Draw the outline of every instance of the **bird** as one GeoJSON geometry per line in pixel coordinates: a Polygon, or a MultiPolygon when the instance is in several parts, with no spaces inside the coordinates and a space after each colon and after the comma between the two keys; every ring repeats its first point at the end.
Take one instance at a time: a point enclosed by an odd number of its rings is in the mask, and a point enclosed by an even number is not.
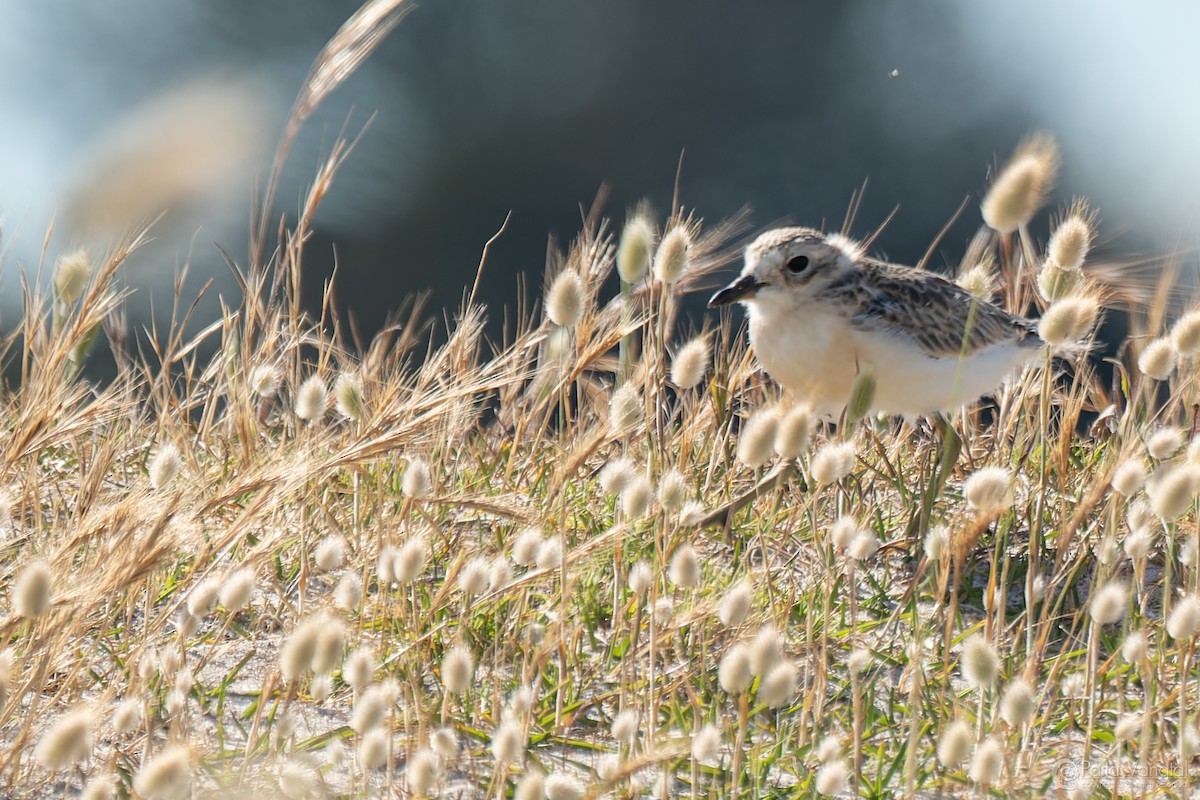
{"type": "Polygon", "coordinates": [[[996,390],[1006,378],[1045,351],[1035,322],[1013,314],[934,273],[869,257],[859,243],[840,234],[825,234],[807,227],[782,227],[763,232],[745,249],[742,275],[711,296],[709,308],[741,303],[747,308],[750,347],[766,373],[816,414],[835,418],[846,405],[857,377],[868,369],[875,380],[871,411],[910,418],[928,417],[960,408],[996,390]]]}

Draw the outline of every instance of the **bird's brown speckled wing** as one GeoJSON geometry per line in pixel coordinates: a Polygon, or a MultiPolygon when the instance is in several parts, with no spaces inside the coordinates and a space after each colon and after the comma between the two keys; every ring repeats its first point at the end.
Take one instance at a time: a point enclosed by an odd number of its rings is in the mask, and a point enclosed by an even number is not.
{"type": "Polygon", "coordinates": [[[955,284],[933,273],[879,262],[868,262],[861,265],[853,287],[844,288],[857,296],[857,311],[851,316],[851,326],[864,331],[887,331],[910,338],[931,357],[946,358],[972,354],[990,345],[1009,342],[1033,348],[1041,345],[1034,323],[1009,313],[991,303],[976,297],[955,284]]]}

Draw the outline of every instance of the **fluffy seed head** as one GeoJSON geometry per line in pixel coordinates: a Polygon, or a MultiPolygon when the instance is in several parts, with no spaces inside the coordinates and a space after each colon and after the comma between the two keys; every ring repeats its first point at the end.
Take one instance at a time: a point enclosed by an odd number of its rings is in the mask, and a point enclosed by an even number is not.
{"type": "Polygon", "coordinates": [[[774,446],[777,453],[785,459],[795,459],[809,450],[814,424],[814,420],[808,409],[802,406],[794,406],[780,416],[776,433],[774,446]]]}
{"type": "Polygon", "coordinates": [[[372,685],[362,692],[354,706],[351,721],[351,728],[360,735],[380,727],[386,717],[390,706],[382,685],[372,685]]]}
{"type": "Polygon", "coordinates": [[[1067,298],[1073,294],[1082,282],[1082,273],[1063,270],[1051,262],[1046,262],[1039,271],[1037,277],[1038,290],[1044,299],[1053,303],[1067,298]]]}
{"type": "Polygon", "coordinates": [[[849,779],[849,768],[845,761],[839,759],[823,764],[817,772],[815,780],[815,788],[820,795],[832,797],[840,795],[846,787],[849,779]]]}
{"type": "Polygon", "coordinates": [[[370,685],[374,678],[375,670],[375,660],[370,648],[366,646],[360,646],[350,653],[346,659],[342,671],[343,679],[357,692],[362,692],[370,685]]]}
{"type": "Polygon", "coordinates": [[[514,792],[514,800],[545,800],[545,777],[539,770],[531,770],[523,775],[516,785],[514,792]]]}
{"type": "Polygon", "coordinates": [[[361,420],[365,413],[365,399],[361,379],[352,373],[341,373],[335,382],[334,393],[338,412],[350,420],[361,420]]]}
{"type": "Polygon", "coordinates": [[[630,568],[627,578],[627,584],[631,592],[635,595],[640,596],[645,594],[649,589],[653,580],[653,574],[649,565],[644,562],[639,561],[630,568]]]}
{"type": "Polygon", "coordinates": [[[972,761],[969,773],[971,780],[979,784],[988,785],[996,783],[999,779],[1002,771],[1004,754],[1002,743],[994,737],[988,736],[979,746],[972,761]]]}
{"type": "Polygon", "coordinates": [[[821,739],[816,748],[816,757],[820,763],[825,764],[841,758],[843,753],[843,748],[839,735],[835,734],[830,734],[821,739]]]}
{"type": "Polygon", "coordinates": [[[1148,488],[1151,510],[1165,522],[1173,522],[1185,514],[1190,507],[1200,485],[1200,468],[1189,465],[1166,470],[1166,475],[1155,475],[1148,488]]]}
{"type": "Polygon", "coordinates": [[[1184,440],[1184,434],[1182,430],[1173,426],[1167,426],[1155,432],[1148,440],[1146,445],[1147,451],[1154,459],[1161,461],[1169,458],[1175,454],[1182,448],[1184,440]]]}
{"type": "Polygon", "coordinates": [[[458,578],[458,587],[467,596],[482,594],[488,588],[490,564],[485,558],[476,557],[469,560],[460,571],[458,578]]]}
{"type": "Polygon", "coordinates": [[[361,579],[357,574],[347,571],[341,575],[334,590],[334,598],[336,606],[340,609],[346,611],[353,611],[359,607],[362,599],[362,584],[361,579]]]}
{"type": "Polygon", "coordinates": [[[829,529],[829,539],[839,551],[848,549],[861,530],[857,520],[850,516],[844,515],[837,519],[829,529]]]}
{"type": "Polygon", "coordinates": [[[1148,529],[1139,529],[1130,532],[1123,545],[1126,553],[1135,564],[1143,562],[1149,554],[1154,544],[1154,537],[1148,529]]]}
{"type": "Polygon", "coordinates": [[[1000,706],[1000,716],[1011,726],[1018,727],[1030,722],[1036,711],[1036,698],[1033,688],[1023,679],[1016,679],[1006,687],[1001,697],[1000,706]]]}
{"type": "Polygon", "coordinates": [[[402,491],[406,496],[416,499],[428,497],[432,492],[432,480],[430,468],[428,462],[419,457],[411,457],[402,478],[402,491]]]}
{"type": "Polygon", "coordinates": [[[841,480],[851,473],[856,462],[856,455],[853,444],[848,442],[826,444],[813,457],[810,467],[811,474],[815,482],[819,485],[827,485],[841,480]]]}
{"type": "Polygon", "coordinates": [[[13,588],[12,601],[14,610],[21,616],[32,619],[40,616],[48,610],[52,600],[52,577],[49,564],[43,560],[37,559],[28,564],[19,574],[13,588]]]}
{"type": "Polygon", "coordinates": [[[638,715],[636,711],[627,709],[618,713],[613,719],[611,726],[611,732],[614,740],[621,744],[632,745],[636,740],[639,727],[638,715]]]}
{"type": "Polygon", "coordinates": [[[409,760],[405,770],[405,781],[410,791],[417,796],[425,796],[433,786],[437,775],[437,757],[431,750],[423,748],[413,754],[409,760]]]}
{"type": "Polygon", "coordinates": [[[1127,635],[1121,646],[1121,656],[1129,664],[1139,665],[1145,660],[1148,654],[1148,639],[1144,631],[1138,630],[1132,632],[1127,635]]]}
{"type": "Polygon", "coordinates": [[[1039,322],[1038,331],[1043,341],[1052,346],[1061,346],[1080,341],[1090,333],[1096,322],[1099,312],[1099,306],[1095,299],[1086,295],[1069,295],[1055,300],[1046,310],[1039,322]]]}
{"type": "Polygon", "coordinates": [[[1174,605],[1167,620],[1166,628],[1169,635],[1176,640],[1191,640],[1200,630],[1200,596],[1190,594],[1181,599],[1174,605]]]}
{"type": "Polygon", "coordinates": [[[123,734],[131,733],[141,724],[143,705],[137,698],[127,698],[119,703],[113,713],[112,726],[118,733],[123,734]]]}
{"type": "Polygon", "coordinates": [[[586,793],[586,788],[582,782],[573,776],[563,773],[553,773],[545,778],[544,787],[546,800],[583,800],[586,793]]]}
{"type": "Polygon", "coordinates": [[[83,294],[91,275],[92,265],[90,256],[86,249],[80,249],[74,252],[61,256],[57,259],[53,277],[54,291],[56,297],[62,304],[71,305],[83,294]]]}
{"type": "Polygon", "coordinates": [[[1058,152],[1054,139],[1043,134],[1028,139],[1021,144],[1007,164],[998,173],[984,198],[981,208],[983,219],[988,226],[1001,233],[1011,233],[1027,223],[1042,204],[1055,179],[1058,167],[1058,152]]]}
{"type": "Polygon", "coordinates": [[[847,421],[852,422],[860,420],[870,411],[876,391],[876,379],[873,371],[869,369],[862,369],[856,376],[851,388],[851,392],[846,408],[847,421]]]}
{"type": "Polygon", "coordinates": [[[632,460],[622,456],[609,461],[600,471],[599,480],[601,487],[607,494],[619,494],[637,474],[636,466],[632,460]]]}
{"type": "Polygon", "coordinates": [[[211,613],[216,607],[219,597],[220,585],[214,577],[208,577],[199,582],[188,594],[186,606],[189,613],[197,617],[203,617],[211,613]]]}
{"type": "Polygon", "coordinates": [[[189,754],[186,747],[178,745],[168,747],[142,765],[133,780],[133,787],[138,794],[147,800],[184,800],[190,793],[192,779],[189,754]]]}
{"type": "Polygon", "coordinates": [[[847,554],[853,559],[860,562],[870,559],[879,550],[880,544],[879,539],[873,531],[866,529],[862,529],[854,536],[847,548],[847,554]]]}
{"type": "Polygon", "coordinates": [[[499,555],[493,559],[489,566],[488,579],[489,587],[494,590],[502,589],[511,582],[513,575],[512,565],[505,556],[499,555]]]}
{"type": "Polygon", "coordinates": [[[583,314],[586,301],[583,281],[575,270],[569,269],[559,273],[551,284],[546,294],[545,305],[548,318],[558,326],[571,327],[578,323],[583,314]]]}
{"type": "Polygon", "coordinates": [[[151,486],[156,490],[167,486],[180,472],[182,465],[182,461],[179,449],[173,443],[164,443],[159,448],[148,469],[151,486]]]}
{"type": "Polygon", "coordinates": [[[991,466],[978,469],[964,483],[964,494],[969,506],[979,514],[986,515],[998,513],[1006,508],[1012,503],[1011,476],[1007,470],[998,466],[991,466]]]}
{"type": "Polygon", "coordinates": [[[1200,354],[1200,308],[1191,310],[1180,318],[1172,327],[1170,335],[1173,344],[1180,357],[1191,359],[1200,354]]]}
{"type": "Polygon", "coordinates": [[[774,666],[783,659],[782,641],[774,625],[766,624],[760,628],[750,646],[751,668],[754,675],[763,676],[774,666]]]}
{"type": "Polygon", "coordinates": [[[708,369],[710,361],[710,351],[707,336],[698,336],[689,341],[677,350],[671,364],[671,380],[681,389],[691,389],[701,381],[708,369]]]}
{"type": "Polygon", "coordinates": [[[334,687],[333,680],[331,675],[317,675],[312,678],[309,687],[309,694],[315,704],[321,704],[325,702],[332,693],[334,687]]]}
{"type": "Polygon", "coordinates": [[[555,536],[544,539],[539,547],[535,565],[540,569],[548,570],[557,568],[562,565],[564,553],[564,546],[560,537],[555,536]]]}
{"type": "Polygon", "coordinates": [[[697,762],[711,764],[716,762],[720,758],[721,744],[721,733],[713,724],[706,724],[693,734],[691,753],[693,759],[697,762]]]}
{"type": "Polygon", "coordinates": [[[328,407],[328,389],[319,375],[314,374],[304,381],[297,391],[295,403],[295,412],[298,418],[307,422],[314,422],[323,417],[328,407]]]}
{"type": "Polygon", "coordinates": [[[345,626],[341,619],[333,616],[326,616],[317,635],[317,640],[311,667],[314,674],[329,674],[339,666],[342,662],[345,649],[345,626]]]}
{"type": "Polygon", "coordinates": [[[718,668],[718,681],[722,689],[728,693],[735,694],[742,692],[750,685],[752,678],[750,649],[745,643],[739,643],[732,646],[722,658],[718,668]]]}
{"type": "Polygon", "coordinates": [[[81,800],[116,800],[116,781],[113,775],[100,775],[89,780],[80,796],[81,800]]]}
{"type": "Polygon", "coordinates": [[[218,597],[221,606],[231,613],[235,613],[246,607],[250,602],[256,582],[256,573],[252,567],[243,567],[235,571],[226,577],[219,590],[218,597]]]}
{"type": "Polygon", "coordinates": [[[660,478],[658,495],[660,503],[665,510],[672,511],[679,511],[687,500],[690,493],[688,482],[684,475],[675,469],[671,469],[660,478]]]}
{"type": "Polygon", "coordinates": [[[447,692],[456,695],[463,695],[469,688],[474,676],[475,667],[473,657],[470,651],[464,645],[455,645],[444,657],[442,663],[442,680],[447,692]]]}
{"type": "Polygon", "coordinates": [[[348,545],[342,536],[334,534],[322,539],[314,551],[314,560],[320,570],[329,572],[339,569],[344,562],[348,545]]]}
{"type": "Polygon", "coordinates": [[[258,364],[250,373],[249,385],[252,392],[260,397],[273,396],[279,387],[279,374],[276,368],[269,364],[258,364]]]}
{"type": "Polygon", "coordinates": [[[288,760],[281,764],[277,775],[279,788],[282,795],[290,800],[309,800],[318,796],[319,792],[319,784],[317,776],[313,769],[308,765],[294,760],[288,760]]]}
{"type": "Polygon", "coordinates": [[[972,743],[972,732],[969,724],[963,720],[955,720],[944,729],[939,740],[937,751],[938,760],[946,769],[956,769],[966,762],[970,755],[972,743]]]}
{"type": "Polygon", "coordinates": [[[1092,599],[1090,606],[1090,612],[1093,619],[1099,625],[1112,624],[1118,622],[1124,617],[1128,601],[1128,590],[1120,581],[1113,581],[1098,589],[1092,599]]]}
{"type": "Polygon", "coordinates": [[[701,567],[699,558],[693,546],[689,544],[685,544],[678,548],[671,560],[668,571],[668,576],[673,583],[681,588],[696,588],[701,582],[701,567]]]}
{"type": "Polygon", "coordinates": [[[491,749],[496,762],[501,765],[519,763],[522,759],[525,743],[525,738],[519,723],[514,720],[507,720],[501,724],[492,737],[491,749]]]}
{"type": "Polygon", "coordinates": [[[425,536],[418,532],[410,538],[399,550],[393,563],[394,580],[398,583],[403,584],[409,583],[417,579],[425,568],[430,554],[429,549],[425,536]]]}
{"type": "Polygon", "coordinates": [[[616,256],[617,271],[621,279],[627,283],[632,284],[641,280],[649,269],[653,253],[655,236],[654,228],[644,213],[639,212],[628,219],[622,233],[616,256]]]}
{"type": "Polygon", "coordinates": [[[759,410],[747,420],[740,432],[738,441],[737,456],[741,462],[752,468],[757,468],[773,456],[780,415],[776,407],[768,407],[759,410]]]}
{"type": "Polygon", "coordinates": [[[1135,737],[1141,730],[1143,721],[1141,715],[1136,713],[1123,715],[1118,721],[1114,729],[1114,737],[1119,741],[1126,741],[1135,737]]]}
{"type": "Polygon", "coordinates": [[[44,766],[52,770],[62,769],[83,760],[91,752],[91,730],[92,712],[84,707],[61,715],[38,742],[34,750],[34,757],[44,766]]]}
{"type": "Polygon", "coordinates": [[[653,487],[648,477],[640,475],[630,480],[621,493],[622,510],[626,517],[633,519],[641,518],[647,514],[654,496],[653,487]]]}
{"type": "Polygon", "coordinates": [[[670,624],[674,616],[675,609],[673,601],[669,598],[664,597],[655,601],[651,608],[652,618],[658,626],[664,627],[670,624]]]}
{"type": "Polygon", "coordinates": [[[752,586],[748,580],[742,580],[729,589],[721,600],[718,610],[718,617],[722,624],[728,627],[735,627],[743,623],[750,609],[752,602],[752,586]]]}
{"type": "Polygon", "coordinates": [[[458,757],[460,753],[459,741],[456,732],[451,728],[445,727],[434,730],[430,736],[430,744],[433,751],[445,761],[452,761],[458,757]]]}
{"type": "Polygon", "coordinates": [[[989,687],[995,683],[1000,669],[1000,660],[995,648],[980,634],[973,634],[964,641],[960,664],[964,677],[970,685],[977,689],[989,687]]]}
{"type": "Polygon", "coordinates": [[[1148,474],[1144,464],[1140,459],[1132,458],[1123,462],[1113,474],[1112,483],[1113,490],[1125,497],[1133,496],[1145,483],[1148,474]]]}
{"type": "Polygon", "coordinates": [[[1079,700],[1084,698],[1086,694],[1086,677],[1084,673],[1080,672],[1075,672],[1068,675],[1062,680],[1061,687],[1061,693],[1065,698],[1073,700],[1079,700]]]}
{"type": "Polygon", "coordinates": [[[382,769],[387,763],[389,736],[385,729],[375,728],[362,735],[357,750],[358,759],[361,766],[368,770],[382,769]]]}
{"type": "Polygon", "coordinates": [[[995,274],[991,263],[977,263],[959,275],[956,279],[956,283],[974,296],[983,299],[990,299],[994,291],[995,279],[995,274]]]}
{"type": "Polygon", "coordinates": [[[281,673],[286,680],[292,681],[307,673],[310,669],[317,649],[321,628],[325,623],[327,618],[323,616],[311,615],[300,622],[285,642],[280,654],[280,665],[281,673]]]}
{"type": "Polygon", "coordinates": [[[930,562],[936,563],[940,562],[944,553],[948,552],[950,540],[949,532],[947,528],[943,526],[939,526],[930,530],[926,538],[924,545],[924,549],[926,556],[930,562]]]}
{"type": "Polygon", "coordinates": [[[634,429],[643,419],[645,412],[642,399],[636,387],[631,383],[627,382],[613,392],[609,405],[609,413],[610,431],[615,436],[626,433],[634,429]]]}
{"type": "Polygon", "coordinates": [[[1141,372],[1151,379],[1160,380],[1166,380],[1174,370],[1177,364],[1178,356],[1169,339],[1165,338],[1159,338],[1147,344],[1138,358],[1138,366],[1141,372]]]}
{"type": "Polygon", "coordinates": [[[654,275],[661,282],[668,285],[674,284],[683,277],[689,266],[691,238],[687,225],[677,225],[666,232],[660,243],[653,263],[654,275]]]}
{"type": "Polygon", "coordinates": [[[1081,268],[1090,249],[1094,236],[1091,216],[1084,205],[1078,202],[1054,230],[1047,247],[1047,259],[1063,270],[1076,271],[1081,268]]]}
{"type": "Polygon", "coordinates": [[[530,566],[536,562],[538,553],[543,543],[543,535],[541,529],[530,527],[522,530],[514,540],[511,553],[514,562],[523,566],[530,566]]]}

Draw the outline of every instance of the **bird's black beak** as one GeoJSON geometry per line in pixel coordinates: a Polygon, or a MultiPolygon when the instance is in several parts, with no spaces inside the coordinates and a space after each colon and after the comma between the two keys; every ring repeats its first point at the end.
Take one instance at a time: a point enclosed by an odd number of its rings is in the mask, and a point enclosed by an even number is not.
{"type": "Polygon", "coordinates": [[[742,299],[753,296],[764,284],[755,279],[754,275],[744,275],[713,295],[708,303],[709,308],[727,305],[742,299]]]}

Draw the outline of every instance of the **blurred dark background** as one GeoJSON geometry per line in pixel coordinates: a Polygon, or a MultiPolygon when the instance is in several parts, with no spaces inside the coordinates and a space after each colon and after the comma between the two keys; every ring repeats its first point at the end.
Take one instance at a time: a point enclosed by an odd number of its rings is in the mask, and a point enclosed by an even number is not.
{"type": "MultiPolygon", "coordinates": [[[[956,262],[979,221],[978,200],[989,170],[1028,132],[1045,129],[1058,135],[1064,158],[1055,204],[1085,194],[1101,212],[1102,250],[1121,256],[1147,256],[1193,247],[1194,187],[1200,183],[1200,151],[1194,144],[1200,107],[1200,51],[1189,41],[1200,28],[1200,7],[1183,0],[1150,4],[933,1],[698,3],[685,0],[428,0],[418,5],[371,58],[310,120],[288,166],[277,208],[293,215],[324,154],[348,118],[351,135],[375,115],[322,208],[306,258],[306,291],[313,304],[337,262],[337,299],[369,333],[412,291],[432,290],[433,310],[457,305],[474,276],[482,246],[512,211],[510,227],[493,249],[481,290],[493,306],[514,306],[520,271],[537,297],[549,236],[566,245],[602,184],[612,187],[606,211],[617,220],[643,196],[665,214],[682,151],[681,202],[711,222],[751,206],[756,229],[781,221],[839,227],[854,189],[870,181],[853,233],[865,236],[897,205],[900,211],[876,242],[876,250],[897,261],[915,262],[966,196],[974,198],[932,262],[935,267],[956,262]]],[[[43,272],[57,254],[89,238],[72,226],[81,193],[104,206],[116,130],[147,125],[134,109],[196,79],[239,88],[237,122],[214,124],[217,154],[237,151],[240,168],[196,201],[174,209],[127,271],[134,322],[169,312],[173,279],[184,261],[192,263],[187,292],[214,280],[197,316],[211,316],[237,290],[213,243],[245,260],[252,186],[261,180],[284,116],[316,53],[359,4],[348,0],[109,0],[102,4],[46,0],[0,9],[0,96],[7,123],[0,132],[0,207],[5,229],[0,323],[9,328],[19,299],[16,265],[37,271],[46,224],[58,219],[43,272]]]]}

